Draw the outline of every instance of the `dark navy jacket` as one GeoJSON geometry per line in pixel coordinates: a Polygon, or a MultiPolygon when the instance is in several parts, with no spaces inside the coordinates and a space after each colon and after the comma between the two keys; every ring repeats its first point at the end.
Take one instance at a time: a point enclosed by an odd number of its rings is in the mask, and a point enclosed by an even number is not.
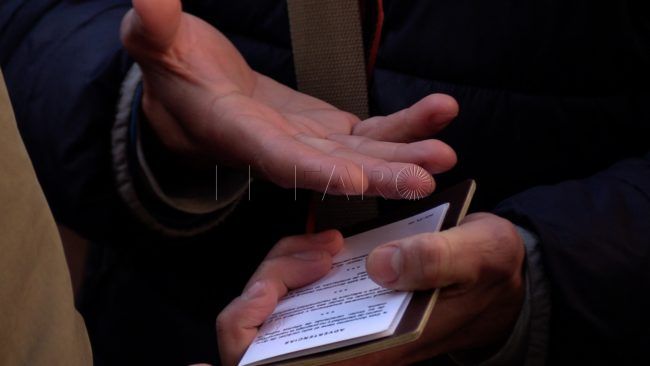
{"type": "MultiPolygon", "coordinates": [[[[648,364],[650,340],[650,58],[650,3],[646,0],[562,0],[526,1],[430,0],[410,1],[384,0],[385,19],[376,66],[370,78],[371,113],[381,115],[404,109],[429,93],[442,92],[454,96],[460,104],[460,115],[439,137],[458,151],[459,165],[438,179],[443,186],[472,176],[479,184],[474,210],[493,210],[539,235],[546,274],[551,285],[552,311],[549,357],[550,364],[572,361],[582,364],[648,364]]],[[[4,0],[0,5],[0,57],[22,134],[56,219],[101,244],[101,263],[95,263],[82,307],[94,344],[98,364],[216,362],[214,319],[220,307],[235,294],[274,239],[301,230],[305,211],[300,202],[287,208],[288,215],[277,219],[277,207],[287,207],[286,197],[271,187],[259,186],[257,202],[245,202],[215,231],[181,242],[150,235],[129,213],[115,191],[110,160],[110,135],[120,85],[131,63],[121,47],[118,34],[121,18],[130,6],[127,0],[56,1],[52,0],[4,0]],[[246,263],[235,275],[224,263],[246,263]]],[[[293,87],[294,83],[286,5],[282,0],[186,1],[185,8],[209,21],[229,36],[253,68],[293,87]]]]}

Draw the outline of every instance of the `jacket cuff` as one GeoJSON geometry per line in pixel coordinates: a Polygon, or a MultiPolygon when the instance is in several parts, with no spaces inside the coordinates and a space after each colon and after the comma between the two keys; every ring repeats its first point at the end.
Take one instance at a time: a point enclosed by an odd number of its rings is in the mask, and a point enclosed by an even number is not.
{"type": "Polygon", "coordinates": [[[203,171],[188,168],[181,164],[171,164],[164,156],[170,154],[157,141],[148,127],[141,110],[142,88],[142,74],[138,65],[134,64],[123,82],[114,125],[112,131],[112,159],[117,189],[122,199],[136,217],[150,228],[167,236],[192,236],[208,230],[219,224],[234,208],[248,187],[249,181],[247,174],[220,168],[217,181],[217,167],[203,171]]]}
{"type": "Polygon", "coordinates": [[[487,359],[475,359],[468,353],[459,352],[449,356],[453,361],[460,365],[492,366],[503,365],[524,365],[531,366],[544,365],[546,360],[546,351],[548,340],[551,304],[549,290],[541,260],[538,237],[524,228],[516,227],[523,240],[526,251],[525,280],[526,285],[524,302],[517,321],[509,338],[499,351],[487,359]]]}

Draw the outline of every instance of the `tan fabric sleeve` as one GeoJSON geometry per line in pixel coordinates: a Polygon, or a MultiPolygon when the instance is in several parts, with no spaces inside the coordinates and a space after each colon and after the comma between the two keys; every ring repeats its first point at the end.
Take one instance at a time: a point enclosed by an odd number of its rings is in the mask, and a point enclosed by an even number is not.
{"type": "Polygon", "coordinates": [[[71,366],[92,364],[91,350],[83,321],[74,308],[71,283],[58,231],[19,135],[2,75],[0,75],[0,365],[60,365],[71,366]]]}

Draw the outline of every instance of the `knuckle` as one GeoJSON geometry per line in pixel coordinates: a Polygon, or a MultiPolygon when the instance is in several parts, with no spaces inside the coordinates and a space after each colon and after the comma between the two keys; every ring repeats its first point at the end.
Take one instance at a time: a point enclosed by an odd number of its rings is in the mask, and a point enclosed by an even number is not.
{"type": "Polygon", "coordinates": [[[271,258],[286,252],[290,251],[294,245],[296,238],[295,236],[288,236],[290,237],[285,237],[279,240],[267,255],[267,258],[271,258]]]}
{"type": "Polygon", "coordinates": [[[492,216],[493,215],[483,212],[475,212],[477,213],[472,213],[466,216],[461,222],[461,223],[465,223],[473,221],[477,221],[486,219],[492,216]]]}
{"type": "Polygon", "coordinates": [[[499,218],[494,220],[492,235],[492,245],[485,249],[484,257],[490,258],[482,261],[481,272],[486,275],[497,280],[501,280],[505,278],[512,279],[517,279],[522,268],[525,252],[522,240],[515,226],[507,220],[499,218]]]}
{"type": "Polygon", "coordinates": [[[445,249],[445,239],[439,235],[431,234],[423,234],[415,243],[416,252],[412,254],[414,258],[414,262],[419,268],[419,275],[423,281],[430,283],[435,283],[440,274],[443,252],[445,249]]]}
{"type": "Polygon", "coordinates": [[[495,229],[496,234],[499,239],[506,239],[513,236],[513,234],[516,235],[516,230],[513,224],[509,221],[500,217],[496,216],[494,218],[494,222],[493,226],[495,229]]]}
{"type": "Polygon", "coordinates": [[[259,278],[263,278],[267,277],[270,273],[273,273],[275,267],[277,262],[278,262],[278,257],[274,257],[266,259],[265,259],[258,267],[255,273],[255,277],[259,278]]]}
{"type": "Polygon", "coordinates": [[[515,226],[509,221],[504,219],[500,219],[500,224],[498,225],[497,236],[497,241],[502,249],[502,255],[510,261],[516,261],[519,257],[523,256],[523,242],[515,226]]]}
{"type": "Polygon", "coordinates": [[[230,316],[228,316],[229,309],[228,307],[222,311],[217,317],[216,322],[216,330],[217,334],[223,334],[228,332],[230,321],[229,323],[230,316]]]}

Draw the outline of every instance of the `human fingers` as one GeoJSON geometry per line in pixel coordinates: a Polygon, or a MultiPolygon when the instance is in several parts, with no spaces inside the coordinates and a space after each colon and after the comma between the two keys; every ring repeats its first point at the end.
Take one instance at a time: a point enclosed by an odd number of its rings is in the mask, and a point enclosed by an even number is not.
{"type": "Polygon", "coordinates": [[[328,139],[339,143],[361,154],[392,162],[412,163],[422,167],[431,174],[436,174],[441,173],[450,169],[455,165],[457,160],[455,152],[450,146],[439,140],[431,139],[406,143],[400,143],[374,140],[363,136],[359,136],[339,134],[331,134],[328,139]]]}
{"type": "Polygon", "coordinates": [[[318,233],[290,236],[281,239],[269,252],[266,257],[267,259],[294,254],[295,253],[304,252],[314,250],[322,250],[327,252],[333,256],[340,250],[343,243],[343,238],[340,232],[336,230],[329,230],[318,233]]]}
{"type": "Polygon", "coordinates": [[[491,281],[495,276],[500,278],[518,273],[523,262],[523,245],[521,239],[511,223],[494,215],[482,214],[482,216],[471,217],[461,225],[442,232],[417,235],[380,246],[369,255],[367,262],[367,269],[371,278],[384,286],[401,290],[419,290],[458,285],[468,286],[480,280],[491,281]]]}
{"type": "Polygon", "coordinates": [[[459,107],[454,98],[443,94],[432,94],[425,97],[410,107],[387,116],[373,117],[355,124],[352,131],[354,135],[369,137],[376,140],[398,142],[411,142],[429,138],[447,126],[458,114],[459,107]]]}
{"type": "Polygon", "coordinates": [[[342,247],[342,238],[337,231],[329,231],[319,234],[290,237],[280,241],[258,268],[241,295],[232,301],[219,315],[217,319],[218,341],[222,362],[227,365],[236,365],[241,356],[257,334],[258,329],[271,314],[277,305],[278,301],[291,289],[304,286],[324,276],[331,268],[332,255],[342,247]]]}
{"type": "MultiPolygon", "coordinates": [[[[408,162],[395,161],[388,161],[356,151],[335,141],[304,135],[298,135],[297,138],[302,142],[320,151],[327,157],[347,159],[349,165],[356,166],[361,168],[362,179],[366,179],[369,187],[364,193],[370,196],[381,196],[388,199],[417,199],[427,196],[432,193],[435,188],[435,182],[433,178],[426,170],[419,166],[408,162]]],[[[339,181],[330,180],[329,184],[338,183],[339,187],[347,185],[356,178],[349,175],[345,177],[340,177],[339,181]]]]}
{"type": "Polygon", "coordinates": [[[316,234],[311,234],[287,237],[279,241],[271,250],[252,276],[245,288],[246,289],[257,281],[269,279],[278,279],[279,292],[285,292],[289,289],[297,288],[312,282],[328,272],[331,266],[331,258],[343,247],[343,237],[337,230],[329,230],[316,234]]]}
{"type": "Polygon", "coordinates": [[[179,28],[182,10],[182,6],[180,0],[133,0],[133,9],[127,13],[123,20],[121,28],[121,36],[124,44],[130,53],[138,55],[143,50],[152,50],[163,51],[170,46],[179,28]]]}

